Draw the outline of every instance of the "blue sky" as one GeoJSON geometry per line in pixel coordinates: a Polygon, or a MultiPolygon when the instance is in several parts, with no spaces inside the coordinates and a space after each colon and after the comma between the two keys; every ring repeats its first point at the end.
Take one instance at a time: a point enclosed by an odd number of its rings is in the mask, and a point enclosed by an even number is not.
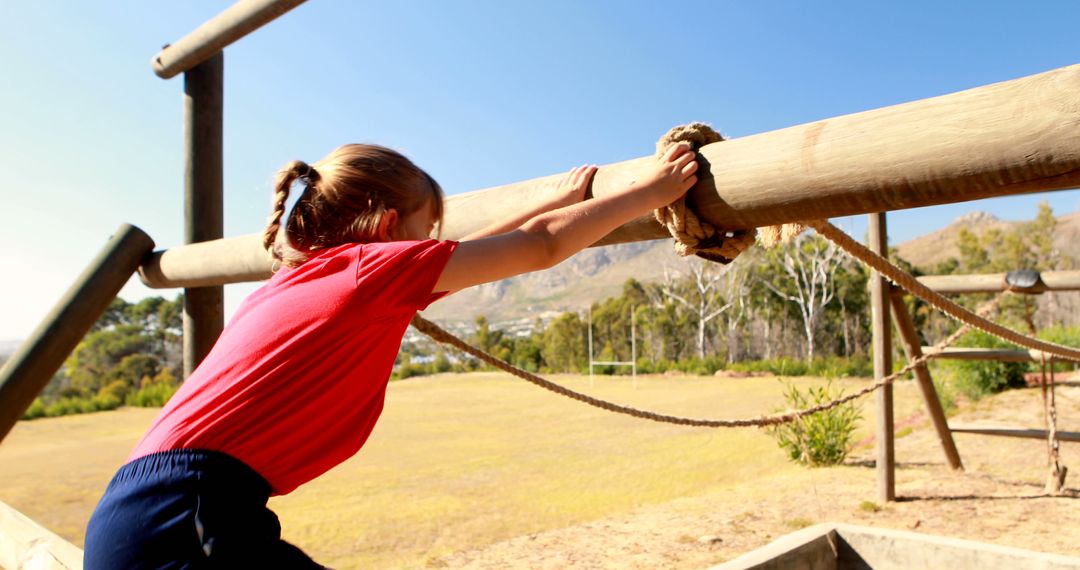
{"type": "MultiPolygon", "coordinates": [[[[432,173],[451,194],[559,172],[579,163],[610,163],[650,154],[655,139],[672,125],[701,119],[736,137],[992,83],[1080,62],[1074,22],[1080,21],[1080,2],[722,2],[558,1],[540,2],[312,0],[225,51],[225,144],[226,236],[259,231],[269,210],[270,180],[276,169],[293,157],[313,161],[344,142],[376,142],[399,148],[432,173]]],[[[121,222],[130,222],[146,230],[162,248],[182,241],[181,79],[160,80],[148,64],[162,44],[178,39],[229,5],[221,0],[70,2],[21,0],[0,5],[6,32],[0,36],[0,171],[4,177],[0,259],[6,277],[0,290],[0,340],[25,338],[121,222]]],[[[898,212],[889,216],[893,243],[939,228],[961,214],[978,208],[1008,219],[1032,218],[1038,201],[1048,199],[1058,214],[1076,211],[1080,194],[1072,191],[898,212]]],[[[228,306],[233,307],[252,286],[227,287],[228,306]]],[[[153,292],[131,283],[122,294],[133,299],[153,292]]],[[[841,222],[861,236],[861,219],[841,222]]]]}

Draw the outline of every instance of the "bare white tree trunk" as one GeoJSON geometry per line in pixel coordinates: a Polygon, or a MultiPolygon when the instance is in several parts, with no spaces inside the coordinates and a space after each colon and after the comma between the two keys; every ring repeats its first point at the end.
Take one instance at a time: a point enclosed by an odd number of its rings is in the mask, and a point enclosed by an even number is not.
{"type": "Polygon", "coordinates": [[[799,310],[807,346],[807,360],[813,360],[815,353],[815,337],[821,315],[825,307],[835,295],[833,276],[842,259],[840,250],[831,242],[825,242],[823,246],[807,242],[817,238],[803,233],[795,242],[785,247],[778,257],[779,266],[794,287],[794,294],[788,294],[772,283],[759,279],[765,287],[781,298],[795,303],[799,310]]]}
{"type": "Polygon", "coordinates": [[[722,305],[723,299],[718,290],[718,285],[723,277],[730,269],[731,265],[720,265],[695,258],[687,260],[688,274],[687,278],[688,290],[684,293],[679,292],[675,279],[671,272],[665,269],[664,274],[664,281],[660,288],[663,294],[679,303],[698,317],[697,345],[698,358],[705,358],[706,330],[707,323],[733,306],[732,301],[722,305]]]}
{"type": "Polygon", "coordinates": [[[742,323],[747,311],[747,298],[749,293],[747,264],[732,267],[727,273],[726,286],[727,298],[733,300],[735,311],[727,318],[727,363],[734,363],[738,356],[738,331],[740,323],[742,323]]]}

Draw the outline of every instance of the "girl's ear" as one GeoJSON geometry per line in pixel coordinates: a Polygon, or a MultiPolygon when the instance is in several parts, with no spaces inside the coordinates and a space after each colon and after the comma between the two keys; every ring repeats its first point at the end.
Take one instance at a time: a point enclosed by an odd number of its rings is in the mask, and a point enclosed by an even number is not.
{"type": "Polygon", "coordinates": [[[391,208],[385,211],[380,218],[377,232],[379,240],[384,242],[393,241],[393,235],[397,227],[399,220],[399,215],[396,209],[391,208]]]}

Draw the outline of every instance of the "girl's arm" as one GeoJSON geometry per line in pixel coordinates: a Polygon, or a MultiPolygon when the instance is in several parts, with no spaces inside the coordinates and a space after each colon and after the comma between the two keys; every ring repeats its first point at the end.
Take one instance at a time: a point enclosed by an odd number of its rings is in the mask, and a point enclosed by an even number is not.
{"type": "Polygon", "coordinates": [[[483,229],[463,237],[460,241],[469,241],[502,234],[516,229],[524,223],[541,214],[583,201],[590,181],[598,167],[594,166],[580,166],[573,169],[559,182],[554,193],[550,196],[530,207],[518,212],[506,220],[501,220],[483,229]]]}
{"type": "Polygon", "coordinates": [[[681,143],[671,147],[643,177],[621,191],[540,214],[507,233],[460,243],[452,255],[435,286],[434,292],[452,291],[533,271],[549,268],[597,241],[626,222],[646,214],[679,198],[695,184],[697,164],[688,144],[681,143]]]}

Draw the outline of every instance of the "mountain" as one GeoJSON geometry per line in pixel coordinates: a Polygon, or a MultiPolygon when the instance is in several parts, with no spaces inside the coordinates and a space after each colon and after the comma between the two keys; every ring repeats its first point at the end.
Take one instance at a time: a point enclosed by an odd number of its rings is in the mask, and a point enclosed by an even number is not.
{"type": "MultiPolygon", "coordinates": [[[[627,279],[634,278],[644,282],[656,281],[662,278],[665,268],[675,272],[685,262],[674,253],[670,239],[586,249],[550,270],[525,275],[465,290],[434,304],[425,312],[425,316],[450,324],[471,322],[476,315],[483,314],[493,323],[549,318],[560,312],[585,310],[593,300],[618,295],[627,279]]],[[[959,217],[947,226],[897,245],[900,256],[919,267],[926,268],[957,255],[956,239],[961,229],[966,228],[980,234],[991,228],[1007,229],[1021,223],[1001,220],[986,212],[976,211],[959,217]]],[[[1080,243],[1080,211],[1059,217],[1055,235],[1055,245],[1069,256],[1078,256],[1076,244],[1080,243]]]]}
{"type": "Polygon", "coordinates": [[[900,257],[910,262],[917,267],[926,268],[959,255],[959,250],[956,244],[956,240],[961,230],[965,229],[980,234],[992,228],[1005,230],[1018,222],[1009,222],[1001,220],[989,213],[975,210],[957,218],[947,226],[940,229],[902,243],[896,246],[897,251],[900,257]]]}
{"type": "Polygon", "coordinates": [[[627,280],[633,277],[646,282],[661,278],[665,267],[675,270],[683,263],[675,253],[669,240],[659,240],[585,249],[553,268],[467,289],[434,304],[424,312],[425,316],[445,322],[472,321],[476,315],[483,314],[493,323],[525,319],[546,318],[560,312],[583,310],[594,300],[618,294],[627,280]]]}
{"type": "MultiPolygon", "coordinates": [[[[929,268],[949,258],[958,256],[957,237],[963,228],[980,235],[993,227],[1004,231],[1025,222],[1001,220],[986,212],[976,211],[962,215],[945,227],[897,245],[896,249],[900,257],[921,268],[929,268]]],[[[1080,241],[1080,211],[1056,217],[1057,221],[1054,236],[1054,246],[1068,257],[1079,257],[1080,253],[1076,246],[1080,241]]]]}

